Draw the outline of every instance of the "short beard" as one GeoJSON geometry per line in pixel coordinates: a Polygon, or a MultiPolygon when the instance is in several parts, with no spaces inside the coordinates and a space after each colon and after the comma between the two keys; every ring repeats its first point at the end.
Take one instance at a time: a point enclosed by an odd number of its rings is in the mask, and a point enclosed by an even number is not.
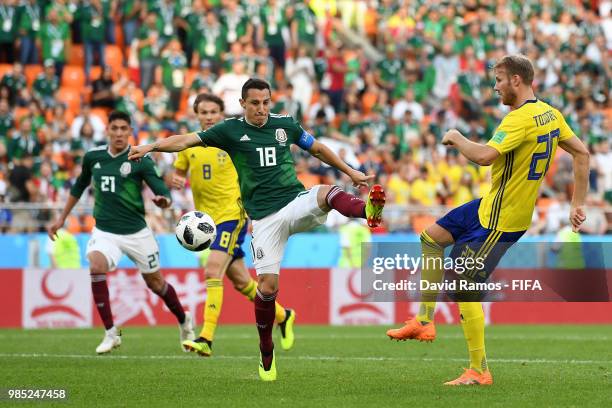
{"type": "Polygon", "coordinates": [[[502,103],[505,105],[509,106],[513,106],[515,103],[517,99],[517,95],[513,90],[509,89],[508,89],[502,99],[502,103]]]}

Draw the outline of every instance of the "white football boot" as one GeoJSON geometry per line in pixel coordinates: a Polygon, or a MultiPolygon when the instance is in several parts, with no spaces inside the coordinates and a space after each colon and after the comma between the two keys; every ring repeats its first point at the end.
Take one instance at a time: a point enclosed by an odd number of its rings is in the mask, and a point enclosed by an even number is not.
{"type": "Polygon", "coordinates": [[[186,311],[185,314],[185,319],[183,323],[179,324],[180,344],[181,348],[185,353],[190,351],[184,347],[182,343],[188,340],[194,341],[196,337],[194,332],[193,321],[191,313],[186,311]]]}
{"type": "Polygon", "coordinates": [[[96,349],[96,354],[102,354],[111,352],[114,348],[118,348],[121,344],[121,332],[117,330],[117,328],[113,326],[110,330],[106,330],[105,335],[101,343],[96,349]]]}

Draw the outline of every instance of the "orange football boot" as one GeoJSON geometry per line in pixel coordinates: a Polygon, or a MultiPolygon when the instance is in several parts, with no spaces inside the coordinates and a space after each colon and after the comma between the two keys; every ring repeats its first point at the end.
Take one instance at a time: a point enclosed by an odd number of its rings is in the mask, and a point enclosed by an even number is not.
{"type": "Polygon", "coordinates": [[[411,339],[422,341],[431,342],[435,340],[436,334],[435,326],[433,321],[424,325],[415,318],[405,321],[406,324],[402,327],[397,329],[391,329],[386,332],[390,339],[401,340],[403,341],[411,339]]]}
{"type": "Polygon", "coordinates": [[[464,373],[458,378],[454,380],[444,383],[444,385],[454,386],[469,385],[492,385],[493,381],[492,376],[489,370],[484,371],[482,374],[473,369],[464,369],[464,373]]]}

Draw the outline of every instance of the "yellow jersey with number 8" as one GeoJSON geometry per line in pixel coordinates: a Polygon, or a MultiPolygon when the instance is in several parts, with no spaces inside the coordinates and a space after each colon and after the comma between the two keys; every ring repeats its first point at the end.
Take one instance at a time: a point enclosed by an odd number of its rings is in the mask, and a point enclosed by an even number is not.
{"type": "Polygon", "coordinates": [[[507,232],[516,232],[526,230],[530,227],[539,188],[555,154],[558,143],[574,136],[573,132],[559,111],[546,103],[536,99],[527,101],[521,106],[506,115],[487,145],[496,149],[500,154],[492,165],[492,187],[483,197],[479,207],[479,219],[482,226],[489,229],[507,232]]]}
{"type": "Polygon", "coordinates": [[[173,166],[178,170],[188,171],[195,209],[206,212],[212,217],[217,225],[227,221],[242,219],[246,217],[241,204],[237,172],[229,155],[224,151],[217,148],[196,146],[179,152],[173,166]]]}

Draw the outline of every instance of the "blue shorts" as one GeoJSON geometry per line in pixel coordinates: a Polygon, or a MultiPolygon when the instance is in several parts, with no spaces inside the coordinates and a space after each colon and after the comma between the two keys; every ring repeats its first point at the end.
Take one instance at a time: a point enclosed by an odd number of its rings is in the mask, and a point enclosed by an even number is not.
{"type": "Polygon", "coordinates": [[[211,250],[216,250],[224,252],[231,256],[234,259],[244,258],[245,254],[241,247],[244,241],[248,224],[247,218],[242,220],[232,220],[217,224],[217,235],[215,240],[210,247],[211,250]]]}
{"type": "Polygon", "coordinates": [[[454,209],[437,221],[437,224],[450,232],[455,242],[450,255],[453,259],[469,257],[482,259],[485,267],[473,272],[473,277],[467,272],[463,275],[477,282],[482,282],[486,281],[495,268],[506,251],[521,238],[525,231],[511,232],[505,232],[487,229],[480,224],[478,211],[481,199],[476,199],[454,209]]]}

